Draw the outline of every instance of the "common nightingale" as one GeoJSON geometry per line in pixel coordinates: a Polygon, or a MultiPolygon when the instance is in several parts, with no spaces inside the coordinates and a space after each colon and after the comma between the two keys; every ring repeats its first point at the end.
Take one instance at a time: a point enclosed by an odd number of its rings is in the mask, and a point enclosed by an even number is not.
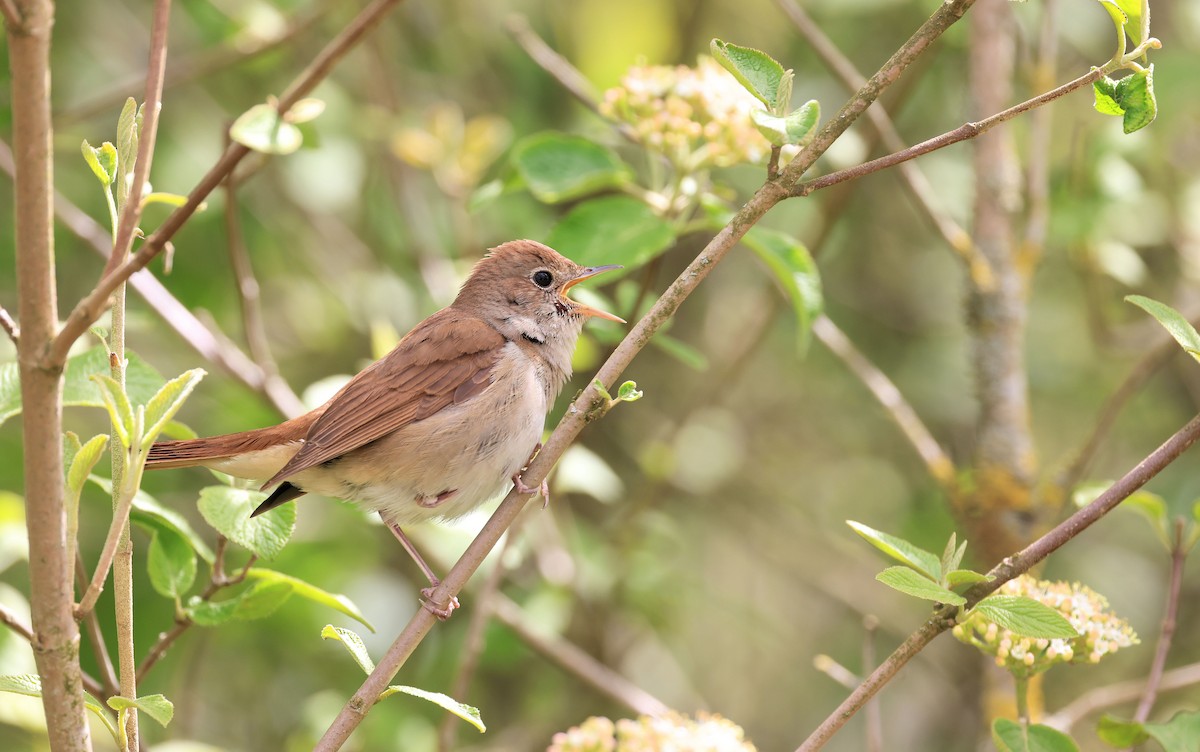
{"type": "MultiPolygon", "coordinates": [[[[456,519],[515,486],[524,494],[537,491],[522,484],[519,474],[538,449],[546,415],[571,372],[571,358],[586,318],[597,317],[624,323],[621,318],[565,297],[574,284],[617,266],[581,267],[545,245],[527,239],[503,243],[477,263],[452,304],[422,321],[388,354],[359,373],[321,407],[272,427],[206,438],[155,443],[148,455],[147,468],[202,466],[275,488],[253,514],[257,515],[310,492],[344,500],[378,513],[429,578],[431,587],[422,591],[427,597],[438,581],[403,533],[400,527],[435,518],[456,519]]],[[[457,604],[438,605],[423,600],[425,607],[444,619],[457,604]]]]}

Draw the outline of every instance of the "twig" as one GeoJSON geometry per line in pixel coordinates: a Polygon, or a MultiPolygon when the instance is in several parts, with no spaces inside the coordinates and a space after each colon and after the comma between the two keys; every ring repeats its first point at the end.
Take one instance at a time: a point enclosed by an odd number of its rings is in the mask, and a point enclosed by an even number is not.
{"type": "Polygon", "coordinates": [[[24,623],[19,616],[2,603],[0,603],[0,622],[28,642],[32,643],[34,639],[34,635],[31,627],[24,623]]]}
{"type": "MultiPolygon", "coordinates": [[[[1198,415],[1088,505],[1075,513],[1018,553],[1008,557],[987,573],[993,580],[970,588],[965,594],[967,602],[962,608],[970,608],[1006,582],[1027,571],[1097,521],[1175,460],[1200,437],[1200,417],[1198,415]]],[[[851,718],[913,657],[939,634],[953,626],[956,607],[943,606],[886,659],[859,687],[830,714],[799,748],[796,752],[813,752],[819,749],[851,718]]]]}
{"type": "Polygon", "coordinates": [[[1171,553],[1171,567],[1164,618],[1162,622],[1154,656],[1144,691],[1135,712],[1133,719],[1139,722],[1147,721],[1156,700],[1176,626],[1184,566],[1188,552],[1184,542],[1185,532],[1185,519],[1176,518],[1174,528],[1174,537],[1171,553]]]}
{"type": "MultiPolygon", "coordinates": [[[[953,0],[940,6],[932,16],[845,107],[817,134],[812,143],[791,162],[777,180],[764,183],[676,279],[620,343],[592,381],[574,401],[522,478],[525,485],[538,485],[587,423],[602,417],[609,402],[597,392],[596,380],[610,388],[642,348],[743,236],[761,217],[789,194],[788,186],[795,182],[854,120],[933,40],[956,21],[975,0],[953,0]]],[[[354,695],[348,701],[315,747],[316,752],[339,750],[372,707],[376,699],[432,627],[436,618],[428,609],[419,609],[354,695]]],[[[511,491],[429,599],[443,604],[460,592],[467,581],[522,509],[528,498],[511,491]]]]}
{"type": "Polygon", "coordinates": [[[885,409],[920,456],[931,476],[951,498],[958,493],[955,465],[892,381],[860,352],[843,332],[827,317],[822,315],[813,322],[813,334],[837,356],[871,392],[885,409]]]}
{"type": "Polygon", "coordinates": [[[855,689],[863,678],[827,654],[816,654],[813,659],[813,667],[818,671],[824,674],[838,684],[850,690],[855,689]]]}
{"type": "Polygon", "coordinates": [[[507,18],[506,27],[510,34],[534,62],[557,81],[562,87],[588,109],[603,118],[625,138],[633,143],[640,143],[640,139],[633,128],[628,124],[611,120],[600,113],[598,105],[599,96],[592,84],[568,61],[551,48],[532,28],[525,17],[517,14],[512,14],[507,18]]]}
{"type": "Polygon", "coordinates": [[[501,593],[497,593],[493,603],[493,612],[499,620],[519,635],[524,642],[536,651],[593,687],[605,696],[640,715],[660,716],[669,712],[670,708],[665,704],[568,641],[541,633],[530,625],[527,617],[519,605],[501,593]]]}
{"type": "Polygon", "coordinates": [[[76,609],[76,618],[81,618],[93,609],[101,593],[116,554],[125,523],[128,519],[137,485],[124,484],[120,491],[120,497],[114,510],[113,519],[91,580],[76,609]]]}
{"type": "MultiPolygon", "coordinates": [[[[1096,710],[1133,701],[1141,696],[1146,685],[1142,680],[1134,679],[1090,690],[1078,697],[1068,705],[1049,715],[1042,722],[1064,732],[1069,732],[1076,723],[1096,710]]],[[[1200,684],[1200,661],[1164,672],[1159,687],[1160,692],[1174,690],[1200,684]]]]}
{"type": "MultiPolygon", "coordinates": [[[[200,204],[225,178],[251,150],[239,143],[227,148],[215,164],[188,195],[186,202],[171,213],[164,222],[125,263],[103,278],[92,291],[76,305],[42,360],[51,368],[65,362],[66,355],[74,341],[83,334],[102,312],[106,301],[119,284],[144,267],[162,251],[166,244],[198,208],[200,204]]],[[[285,112],[323,80],[335,64],[359,42],[400,0],[375,0],[353,19],[348,26],[321,51],[316,58],[279,97],[277,107],[280,112],[285,112]]]]}
{"type": "MultiPolygon", "coordinates": [[[[900,177],[919,207],[947,244],[964,262],[974,283],[982,287],[989,287],[994,284],[991,266],[973,241],[969,233],[939,205],[933,188],[926,176],[917,166],[905,163],[899,166],[900,177]]],[[[855,91],[866,85],[866,80],[850,61],[795,0],[776,0],[777,4],[819,56],[848,90],[855,91]]],[[[901,151],[907,147],[887,111],[877,102],[864,113],[877,132],[886,148],[892,151],[901,151]]]]}
{"type": "MultiPolygon", "coordinates": [[[[119,683],[111,656],[97,615],[94,609],[84,615],[83,624],[94,653],[95,653],[105,697],[117,695],[120,691],[119,683]]],[[[76,546],[75,569],[77,588],[86,588],[88,584],[88,578],[86,567],[76,546]]]]}
{"type": "Polygon", "coordinates": [[[19,328],[16,322],[5,308],[0,305],[0,328],[2,328],[15,346],[19,347],[19,328]]]}
{"type": "MultiPolygon", "coordinates": [[[[867,752],[880,752],[884,749],[882,712],[879,697],[874,697],[867,703],[865,711],[866,715],[867,735],[866,744],[867,752]]],[[[876,662],[876,652],[875,643],[876,635],[879,625],[879,619],[871,614],[863,618],[864,632],[862,658],[862,671],[872,670],[876,662]]]]}
{"type": "Polygon", "coordinates": [[[19,11],[13,3],[13,0],[0,0],[0,16],[2,16],[10,33],[19,33],[23,26],[23,20],[19,11]]]}

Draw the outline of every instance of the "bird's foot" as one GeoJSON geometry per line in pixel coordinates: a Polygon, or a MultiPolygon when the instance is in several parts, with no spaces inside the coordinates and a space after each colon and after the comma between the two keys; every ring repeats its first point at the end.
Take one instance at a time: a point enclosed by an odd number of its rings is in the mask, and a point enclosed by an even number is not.
{"type": "Polygon", "coordinates": [[[543,479],[537,487],[528,486],[521,478],[519,472],[512,475],[511,478],[518,493],[524,495],[540,495],[544,498],[543,508],[547,507],[550,500],[550,496],[547,479],[543,479]]]}
{"type": "Polygon", "coordinates": [[[429,587],[421,589],[420,593],[424,598],[421,602],[422,606],[440,620],[445,621],[450,617],[455,609],[459,608],[461,604],[456,596],[452,596],[447,604],[443,606],[436,603],[432,600],[433,595],[436,588],[440,583],[435,581],[429,587]]]}

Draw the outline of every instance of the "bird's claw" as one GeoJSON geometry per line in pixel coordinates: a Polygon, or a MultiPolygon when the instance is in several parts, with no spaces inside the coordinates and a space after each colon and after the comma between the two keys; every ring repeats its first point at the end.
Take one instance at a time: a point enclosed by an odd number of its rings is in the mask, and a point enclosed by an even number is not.
{"type": "Polygon", "coordinates": [[[422,606],[441,621],[447,620],[452,614],[454,610],[460,607],[459,599],[455,596],[451,596],[449,602],[444,606],[436,604],[432,599],[435,589],[439,583],[435,583],[430,586],[421,590],[420,593],[424,598],[421,602],[422,606]]]}
{"type": "Polygon", "coordinates": [[[550,501],[550,497],[547,479],[543,478],[538,486],[534,487],[527,485],[520,476],[520,473],[514,473],[512,479],[515,488],[520,495],[540,495],[544,498],[543,509],[547,507],[550,501]]]}

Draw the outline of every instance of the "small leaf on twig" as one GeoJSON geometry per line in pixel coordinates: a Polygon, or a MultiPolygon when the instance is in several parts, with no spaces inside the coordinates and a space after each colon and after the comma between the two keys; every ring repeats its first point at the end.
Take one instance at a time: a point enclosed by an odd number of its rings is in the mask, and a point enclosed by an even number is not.
{"type": "Polygon", "coordinates": [[[107,704],[112,708],[119,711],[131,709],[136,709],[154,720],[165,728],[173,718],[174,709],[173,704],[161,694],[153,694],[131,699],[120,696],[109,697],[107,704]]]}
{"type": "Polygon", "coordinates": [[[1152,315],[1193,358],[1200,360],[1200,335],[1187,319],[1172,307],[1150,298],[1138,295],[1129,295],[1125,300],[1136,305],[1152,315]]]}
{"type": "Polygon", "coordinates": [[[979,602],[971,611],[977,611],[990,621],[1018,635],[1038,639],[1069,639],[1077,637],[1079,633],[1059,611],[1027,596],[991,595],[979,602]]]}
{"type": "Polygon", "coordinates": [[[929,579],[935,582],[941,581],[940,561],[936,556],[901,538],[878,531],[855,521],[847,521],[848,525],[857,533],[885,554],[924,574],[929,579]]]}
{"type": "Polygon", "coordinates": [[[459,702],[444,694],[403,685],[391,685],[379,695],[377,702],[397,693],[402,693],[421,698],[439,706],[474,726],[482,733],[486,731],[486,727],[477,708],[459,702]]]}
{"type": "Polygon", "coordinates": [[[236,119],[229,131],[230,138],[248,148],[261,153],[277,155],[284,155],[292,153],[299,149],[303,141],[302,133],[298,127],[282,118],[272,104],[260,104],[251,108],[236,119]]]}
{"type": "Polygon", "coordinates": [[[267,495],[258,491],[220,486],[202,488],[198,505],[200,513],[212,527],[234,542],[250,550],[263,559],[272,559],[280,553],[289,540],[295,525],[296,513],[295,504],[286,504],[253,518],[252,513],[267,495]]]}
{"type": "Polygon", "coordinates": [[[271,582],[285,582],[291,585],[295,594],[314,602],[336,610],[358,621],[368,628],[373,633],[375,629],[358,608],[346,595],[330,593],[301,579],[272,570],[257,568],[251,568],[246,572],[249,579],[271,582]]]}
{"type": "Polygon", "coordinates": [[[575,199],[628,182],[632,176],[632,171],[611,149],[583,137],[552,132],[543,132],[524,138],[513,147],[510,161],[530,192],[540,201],[553,204],[575,199]]]}
{"type": "Polygon", "coordinates": [[[321,635],[322,639],[334,639],[342,643],[351,656],[367,675],[375,669],[375,664],[369,655],[361,637],[351,630],[327,625],[322,630],[321,635]]]}
{"type": "Polygon", "coordinates": [[[785,75],[784,67],[768,54],[757,49],[731,44],[715,38],[710,42],[710,51],[714,58],[740,82],[748,91],[765,104],[772,114],[778,114],[786,109],[788,103],[780,101],[781,88],[780,84],[785,75]]]}
{"type": "Polygon", "coordinates": [[[876,579],[882,583],[896,590],[915,597],[936,602],[959,606],[966,603],[965,598],[945,588],[908,566],[892,566],[877,574],[876,579]]]}

